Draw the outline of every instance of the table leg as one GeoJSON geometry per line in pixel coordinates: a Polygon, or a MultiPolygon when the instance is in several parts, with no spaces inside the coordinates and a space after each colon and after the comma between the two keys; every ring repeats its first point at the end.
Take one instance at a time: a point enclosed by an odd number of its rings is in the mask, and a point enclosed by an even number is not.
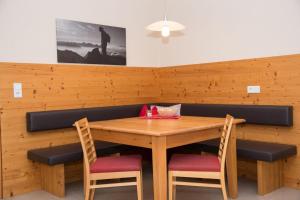
{"type": "Polygon", "coordinates": [[[154,196],[154,200],[166,200],[167,198],[167,154],[166,141],[166,137],[157,137],[153,136],[152,139],[152,149],[153,169],[153,180],[154,196]]]}
{"type": "Polygon", "coordinates": [[[238,191],[237,172],[237,160],[236,141],[236,126],[237,125],[233,124],[231,134],[230,140],[229,140],[226,158],[226,167],[227,171],[228,187],[229,197],[234,199],[238,197],[238,191]]]}

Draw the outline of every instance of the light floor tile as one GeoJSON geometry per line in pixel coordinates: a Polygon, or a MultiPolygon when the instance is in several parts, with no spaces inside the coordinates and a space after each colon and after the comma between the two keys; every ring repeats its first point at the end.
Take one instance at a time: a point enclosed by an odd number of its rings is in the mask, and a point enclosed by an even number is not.
{"type": "MultiPolygon", "coordinates": [[[[238,200],[300,200],[300,190],[293,189],[284,187],[269,194],[264,196],[258,196],[256,193],[256,183],[254,182],[243,179],[239,179],[239,196],[238,200]]],[[[11,198],[7,198],[7,200],[82,200],[83,196],[82,183],[73,183],[68,185],[67,184],[66,194],[66,198],[58,198],[47,193],[43,191],[38,191],[18,196],[11,198]]],[[[213,200],[222,199],[222,195],[220,190],[216,189],[199,188],[187,187],[178,187],[177,192],[177,200],[213,200]]],[[[120,187],[122,188],[100,189],[96,190],[95,200],[133,200],[137,199],[135,187],[120,187]]],[[[152,189],[153,191],[152,182],[152,177],[151,170],[144,170],[144,200],[152,200],[153,198],[152,189]]]]}

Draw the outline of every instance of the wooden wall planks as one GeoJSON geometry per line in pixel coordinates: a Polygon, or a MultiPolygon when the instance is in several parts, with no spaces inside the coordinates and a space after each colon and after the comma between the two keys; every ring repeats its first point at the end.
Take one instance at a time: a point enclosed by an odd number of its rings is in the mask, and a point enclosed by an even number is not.
{"type": "MultiPolygon", "coordinates": [[[[279,57],[256,59],[172,67],[160,68],[149,68],[108,67],[76,65],[32,64],[0,63],[0,114],[2,151],[3,189],[3,196],[7,197],[35,190],[41,188],[39,164],[26,160],[27,149],[59,145],[78,141],[75,130],[67,129],[52,131],[46,131],[42,134],[30,134],[26,133],[25,112],[34,111],[116,105],[155,102],[215,103],[260,104],[286,104],[294,106],[294,127],[290,128],[284,127],[245,125],[238,129],[238,138],[295,144],[300,148],[300,89],[300,55],[293,55],[279,57]],[[13,99],[12,87],[14,81],[23,83],[23,99],[13,99]],[[262,85],[262,94],[249,95],[246,92],[246,85],[262,85]]],[[[284,182],[286,186],[300,188],[300,153],[299,156],[287,159],[284,166],[284,182]]]]}
{"type": "Polygon", "coordinates": [[[76,130],[68,129],[52,131],[46,131],[42,134],[30,134],[26,133],[25,113],[29,111],[35,111],[102,106],[143,103],[154,102],[159,95],[157,81],[153,80],[155,77],[153,68],[142,68],[101,66],[67,65],[43,64],[28,64],[0,63],[0,108],[3,109],[0,121],[2,125],[1,132],[3,167],[3,196],[7,197],[35,190],[41,188],[40,177],[39,164],[29,161],[26,156],[27,150],[36,148],[60,145],[68,143],[78,142],[76,130]],[[14,82],[21,82],[23,85],[23,99],[14,99],[12,86],[14,82]]]}
{"type": "MultiPolygon", "coordinates": [[[[220,104],[242,104],[281,105],[294,105],[294,125],[292,128],[267,126],[245,125],[238,129],[238,137],[253,140],[269,141],[272,142],[294,144],[300,147],[300,55],[290,55],[286,56],[245,60],[181,66],[162,68],[158,70],[158,75],[161,87],[160,94],[160,101],[165,102],[205,103],[220,104]],[[259,94],[247,94],[246,89],[247,85],[260,85],[262,92],[259,94]]],[[[300,188],[300,154],[296,157],[287,159],[284,166],[284,182],[286,186],[300,188]]]]}
{"type": "Polygon", "coordinates": [[[2,131],[1,133],[2,129],[2,123],[1,119],[2,113],[2,109],[0,106],[0,199],[3,195],[2,196],[3,192],[3,189],[2,178],[3,180],[2,176],[3,178],[2,173],[2,131]]]}

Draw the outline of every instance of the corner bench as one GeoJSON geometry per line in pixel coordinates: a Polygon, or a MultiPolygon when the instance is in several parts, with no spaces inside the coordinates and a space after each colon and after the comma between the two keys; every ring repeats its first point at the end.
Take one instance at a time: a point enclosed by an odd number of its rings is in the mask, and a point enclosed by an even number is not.
{"type": "MultiPolygon", "coordinates": [[[[70,164],[74,165],[76,163],[82,164],[83,156],[81,145],[80,143],[70,144],[57,146],[53,147],[29,150],[27,154],[28,159],[40,163],[41,179],[41,183],[42,189],[59,197],[65,197],[65,182],[67,181],[65,175],[65,167],[70,164]]],[[[97,153],[97,155],[107,155],[119,153],[120,151],[119,145],[113,144],[114,143],[99,142],[95,141],[95,145],[97,153]]]]}
{"type": "MultiPolygon", "coordinates": [[[[211,104],[189,104],[183,103],[181,109],[181,115],[192,116],[215,117],[224,117],[228,114],[230,114],[236,118],[241,118],[245,119],[247,124],[267,125],[278,126],[293,126],[293,106],[253,105],[211,104]]],[[[67,128],[71,128],[74,122],[84,117],[87,117],[89,121],[96,121],[116,119],[134,117],[138,117],[143,104],[137,104],[135,105],[129,105],[102,107],[76,109],[60,110],[36,112],[30,112],[26,114],[27,124],[27,131],[30,133],[41,131],[67,128]]],[[[65,182],[61,182],[62,178],[52,180],[52,176],[48,175],[57,173],[61,175],[64,174],[63,165],[68,162],[68,156],[55,165],[51,165],[51,163],[36,158],[32,158],[32,153],[28,153],[28,158],[41,163],[41,170],[46,172],[42,172],[42,179],[46,183],[42,183],[45,185],[49,184],[56,188],[61,187],[65,182]]],[[[260,175],[261,184],[265,184],[267,188],[270,181],[269,178],[279,170],[279,174],[283,174],[281,170],[282,166],[281,162],[284,155],[280,156],[281,159],[277,159],[271,162],[266,161],[259,157],[260,154],[256,153],[254,159],[258,160],[259,172],[263,175],[260,175]],[[278,162],[278,164],[273,163],[278,162]]],[[[156,103],[154,104],[165,106],[172,105],[175,103],[156,103]]],[[[194,144],[190,147],[193,149],[197,149],[202,144],[194,144]]],[[[54,157],[58,155],[56,151],[53,151],[56,147],[51,147],[52,149],[54,157]]],[[[79,154],[70,154],[70,158],[74,159],[79,154]]],[[[271,190],[267,189],[260,192],[262,194],[271,190]]],[[[282,178],[280,178],[281,183],[277,186],[282,186],[282,178]]],[[[63,191],[58,196],[64,196],[63,191]]],[[[250,149],[257,148],[252,146],[250,149]]],[[[34,149],[31,151],[37,153],[34,149]]],[[[271,188],[274,189],[274,188],[271,183],[271,188]]],[[[47,189],[51,192],[53,190],[47,189]]],[[[291,153],[293,156],[295,153],[291,153]]]]}
{"type": "MultiPolygon", "coordinates": [[[[244,159],[257,161],[256,164],[257,179],[258,189],[258,194],[264,195],[273,191],[283,186],[283,163],[284,159],[297,154],[297,147],[293,145],[281,144],[265,142],[253,141],[237,139],[237,156],[244,159]]],[[[201,144],[201,148],[204,152],[217,153],[219,144],[219,139],[215,139],[199,143],[201,144]]]]}

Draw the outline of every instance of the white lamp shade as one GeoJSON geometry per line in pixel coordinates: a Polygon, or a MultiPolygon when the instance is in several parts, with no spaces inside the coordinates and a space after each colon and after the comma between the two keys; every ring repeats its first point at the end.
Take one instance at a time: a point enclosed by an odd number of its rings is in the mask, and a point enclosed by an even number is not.
{"type": "Polygon", "coordinates": [[[185,28],[186,27],[181,24],[173,21],[161,20],[163,21],[159,21],[151,24],[146,27],[147,30],[154,31],[162,31],[163,27],[167,26],[167,28],[168,26],[170,31],[179,31],[185,29],[185,28]]]}

